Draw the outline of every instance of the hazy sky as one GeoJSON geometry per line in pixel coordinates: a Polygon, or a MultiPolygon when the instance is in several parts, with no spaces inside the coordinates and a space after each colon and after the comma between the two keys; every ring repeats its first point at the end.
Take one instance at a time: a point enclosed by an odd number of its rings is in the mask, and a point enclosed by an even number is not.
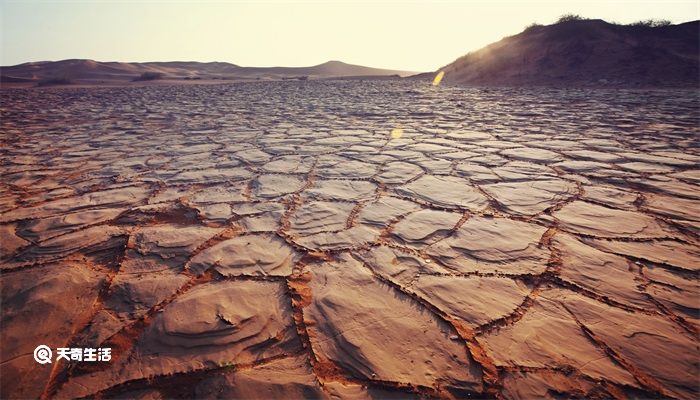
{"type": "Polygon", "coordinates": [[[378,67],[420,71],[434,70],[473,50],[518,32],[532,22],[551,23],[561,14],[572,12],[586,17],[626,23],[649,18],[664,18],[676,23],[700,19],[700,1],[498,1],[370,1],[340,2],[243,1],[65,1],[0,0],[0,65],[12,65],[29,61],[87,58],[102,61],[225,61],[245,66],[309,66],[332,60],[378,67]]]}

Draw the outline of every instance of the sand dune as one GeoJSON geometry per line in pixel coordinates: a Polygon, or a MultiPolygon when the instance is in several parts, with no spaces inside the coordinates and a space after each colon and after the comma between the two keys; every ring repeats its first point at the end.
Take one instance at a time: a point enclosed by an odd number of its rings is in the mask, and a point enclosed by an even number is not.
{"type": "Polygon", "coordinates": [[[547,85],[570,86],[590,85],[617,86],[687,86],[699,87],[700,83],[700,20],[677,25],[654,27],[611,24],[602,20],[575,20],[546,26],[533,26],[520,33],[463,56],[444,68],[446,81],[472,85],[547,85]]]}
{"type": "Polygon", "coordinates": [[[64,79],[76,83],[104,83],[135,80],[144,73],[160,74],[163,79],[220,79],[229,80],[252,79],[283,79],[287,78],[306,79],[318,79],[344,77],[361,77],[406,76],[414,73],[406,71],[381,69],[349,64],[338,61],[332,61],[309,67],[245,67],[223,62],[147,62],[143,63],[103,62],[91,60],[74,59],[58,61],[30,62],[13,66],[0,67],[0,77],[3,82],[38,82],[43,80],[64,79]]]}

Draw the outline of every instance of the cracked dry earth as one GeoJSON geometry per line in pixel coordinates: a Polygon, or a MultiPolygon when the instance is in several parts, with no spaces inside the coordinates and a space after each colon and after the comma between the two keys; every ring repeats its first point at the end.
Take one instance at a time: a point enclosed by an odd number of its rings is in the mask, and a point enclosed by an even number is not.
{"type": "Polygon", "coordinates": [[[698,91],[662,91],[434,88],[417,82],[345,82],[278,82],[204,86],[3,90],[0,208],[2,315],[2,398],[410,398],[699,398],[699,345],[700,196],[698,91]],[[31,353],[39,343],[52,347],[112,347],[112,362],[36,364],[31,353]],[[389,135],[397,127],[404,130],[400,139],[389,135]]]}

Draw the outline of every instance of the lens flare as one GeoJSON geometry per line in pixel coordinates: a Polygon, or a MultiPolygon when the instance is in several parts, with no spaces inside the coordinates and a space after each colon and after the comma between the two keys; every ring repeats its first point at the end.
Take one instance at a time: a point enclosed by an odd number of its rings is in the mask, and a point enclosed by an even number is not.
{"type": "Polygon", "coordinates": [[[394,139],[400,139],[403,134],[403,129],[399,128],[395,128],[391,130],[391,138],[394,139]]]}
{"type": "Polygon", "coordinates": [[[433,86],[438,86],[441,82],[444,76],[444,71],[440,71],[435,77],[432,83],[433,86]]]}

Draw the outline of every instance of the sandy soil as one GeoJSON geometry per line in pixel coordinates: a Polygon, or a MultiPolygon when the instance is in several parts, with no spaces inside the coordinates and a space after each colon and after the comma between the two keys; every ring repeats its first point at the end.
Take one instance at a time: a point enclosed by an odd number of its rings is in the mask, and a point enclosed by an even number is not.
{"type": "Polygon", "coordinates": [[[2,91],[0,180],[1,398],[142,398],[448,398],[663,397],[691,399],[700,397],[698,358],[700,239],[697,91],[640,91],[435,88],[419,82],[324,82],[320,81],[2,91]],[[112,347],[110,363],[36,363],[31,354],[38,344],[56,347],[112,347]]]}

